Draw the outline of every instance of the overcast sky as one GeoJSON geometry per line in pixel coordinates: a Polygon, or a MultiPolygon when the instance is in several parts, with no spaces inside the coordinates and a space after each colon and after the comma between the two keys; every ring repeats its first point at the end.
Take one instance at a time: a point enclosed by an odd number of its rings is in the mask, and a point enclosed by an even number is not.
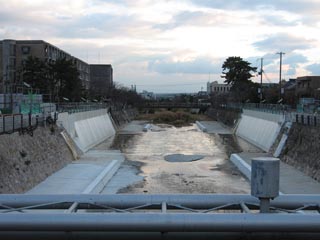
{"type": "Polygon", "coordinates": [[[283,78],[287,79],[305,75],[320,75],[320,0],[314,0],[204,0],[67,0],[0,0],[0,39],[42,39],[89,63],[113,64],[114,81],[129,87],[135,83],[138,91],[145,90],[157,92],[195,92],[205,88],[208,80],[222,82],[221,74],[223,61],[230,56],[239,56],[252,63],[252,66],[260,66],[260,58],[264,58],[266,76],[264,78],[265,82],[277,82],[279,78],[279,57],[276,53],[281,51],[286,53],[283,57],[283,78]]]}

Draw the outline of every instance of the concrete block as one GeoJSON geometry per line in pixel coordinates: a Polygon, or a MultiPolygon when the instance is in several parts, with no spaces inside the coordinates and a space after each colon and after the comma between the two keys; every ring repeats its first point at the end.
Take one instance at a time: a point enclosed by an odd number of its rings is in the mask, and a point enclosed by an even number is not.
{"type": "Polygon", "coordinates": [[[206,132],[207,132],[207,128],[201,123],[202,122],[196,121],[196,125],[198,126],[201,131],[206,132]]]}
{"type": "Polygon", "coordinates": [[[251,165],[251,195],[252,195],[258,198],[276,198],[279,194],[279,183],[280,161],[278,158],[266,157],[261,157],[257,158],[253,158],[251,165]]]}

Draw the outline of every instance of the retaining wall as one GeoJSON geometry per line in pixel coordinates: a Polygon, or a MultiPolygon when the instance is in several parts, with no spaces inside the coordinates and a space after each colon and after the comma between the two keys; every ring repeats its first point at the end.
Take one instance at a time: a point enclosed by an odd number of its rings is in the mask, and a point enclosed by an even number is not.
{"type": "Polygon", "coordinates": [[[68,114],[70,113],[59,113],[58,118],[57,124],[63,126],[71,137],[82,151],[85,152],[94,146],[100,143],[110,137],[114,135],[116,132],[106,108],[92,111],[76,113],[68,114]]]}
{"type": "Polygon", "coordinates": [[[268,152],[276,139],[281,129],[283,123],[284,123],[285,119],[284,115],[278,114],[248,110],[243,110],[239,123],[236,130],[236,135],[242,138],[265,151],[268,152]]]}
{"type": "Polygon", "coordinates": [[[62,130],[56,127],[54,132],[50,127],[38,127],[33,133],[33,137],[28,134],[20,135],[16,131],[16,133],[0,136],[0,193],[23,193],[41,182],[53,173],[60,169],[73,160],[73,158],[63,138],[60,133],[62,130]]]}
{"type": "Polygon", "coordinates": [[[320,128],[316,127],[306,126],[295,123],[294,122],[288,135],[287,141],[281,155],[280,156],[283,161],[295,167],[316,180],[320,181],[320,146],[320,128]]]}

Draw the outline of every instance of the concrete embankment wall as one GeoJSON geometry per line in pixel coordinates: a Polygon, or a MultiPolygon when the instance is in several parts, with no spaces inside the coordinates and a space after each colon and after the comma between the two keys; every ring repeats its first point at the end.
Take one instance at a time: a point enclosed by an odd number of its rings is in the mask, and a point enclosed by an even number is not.
{"type": "Polygon", "coordinates": [[[48,127],[39,127],[33,132],[33,136],[26,134],[20,136],[18,132],[11,134],[0,136],[0,193],[23,193],[41,182],[53,173],[57,171],[73,160],[73,158],[63,138],[60,133],[63,130],[56,127],[54,132],[48,127]]]}
{"type": "Polygon", "coordinates": [[[108,138],[112,136],[116,133],[115,128],[112,123],[111,119],[106,109],[85,112],[68,114],[69,113],[61,113],[59,114],[57,123],[66,129],[66,130],[70,136],[81,150],[85,152],[94,146],[100,143],[108,138]]]}
{"type": "Polygon", "coordinates": [[[315,127],[309,126],[293,123],[291,128],[284,148],[280,156],[283,161],[289,164],[302,171],[309,176],[319,181],[320,179],[320,127],[315,127]]]}
{"type": "Polygon", "coordinates": [[[239,121],[238,125],[236,129],[236,135],[242,138],[265,151],[268,152],[272,146],[276,139],[280,131],[285,119],[284,115],[248,110],[244,110],[239,121]]]}

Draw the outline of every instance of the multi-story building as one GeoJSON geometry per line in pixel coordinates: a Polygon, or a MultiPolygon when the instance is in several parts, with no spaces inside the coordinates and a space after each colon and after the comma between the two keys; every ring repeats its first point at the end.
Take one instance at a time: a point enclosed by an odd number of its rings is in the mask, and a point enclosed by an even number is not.
{"type": "Polygon", "coordinates": [[[24,63],[29,56],[37,57],[44,62],[51,63],[55,61],[60,58],[65,58],[69,60],[73,60],[80,74],[80,79],[82,83],[83,88],[89,90],[90,78],[90,71],[89,64],[75,57],[53,45],[49,43],[42,40],[9,40],[8,39],[0,41],[0,93],[4,93],[8,91],[6,86],[12,86],[13,84],[22,83],[22,71],[24,63]]]}
{"type": "Polygon", "coordinates": [[[297,97],[299,98],[304,97],[308,97],[319,98],[320,96],[320,76],[305,76],[301,77],[298,77],[296,80],[296,90],[295,92],[297,97]]]}
{"type": "Polygon", "coordinates": [[[108,64],[91,64],[90,67],[90,91],[92,95],[97,96],[104,96],[107,94],[108,90],[112,89],[113,85],[113,72],[112,65],[108,64]]]}
{"type": "Polygon", "coordinates": [[[228,84],[225,84],[219,83],[216,81],[215,81],[211,83],[209,81],[207,84],[207,92],[209,95],[212,94],[226,94],[230,92],[232,85],[228,84]]]}

